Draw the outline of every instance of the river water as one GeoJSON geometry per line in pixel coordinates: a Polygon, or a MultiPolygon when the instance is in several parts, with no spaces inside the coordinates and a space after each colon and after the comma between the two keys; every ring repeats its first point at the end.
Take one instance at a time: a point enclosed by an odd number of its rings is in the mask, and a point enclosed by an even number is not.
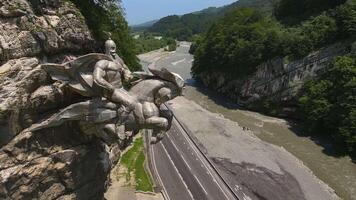
{"type": "MultiPolygon", "coordinates": [[[[226,118],[236,122],[243,126],[252,130],[256,136],[265,141],[278,146],[282,147],[295,156],[309,168],[320,179],[326,183],[336,191],[337,195],[344,199],[351,200],[356,199],[356,165],[348,156],[338,156],[332,151],[328,142],[304,136],[297,130],[298,124],[293,124],[281,119],[265,116],[257,113],[244,110],[217,93],[206,88],[192,79],[190,72],[193,58],[188,52],[189,48],[189,43],[181,43],[177,51],[163,58],[156,63],[156,67],[165,67],[174,72],[178,73],[186,80],[187,84],[185,91],[185,97],[194,101],[206,109],[212,112],[221,114],[226,118]]],[[[144,63],[146,67],[148,63],[144,63]]]]}

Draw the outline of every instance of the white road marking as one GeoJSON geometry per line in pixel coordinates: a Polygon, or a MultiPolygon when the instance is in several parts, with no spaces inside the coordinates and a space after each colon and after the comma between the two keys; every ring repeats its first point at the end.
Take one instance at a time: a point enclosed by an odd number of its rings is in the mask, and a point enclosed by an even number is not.
{"type": "MultiPolygon", "coordinates": [[[[211,176],[214,181],[222,192],[226,198],[226,199],[230,199],[229,198],[226,193],[225,191],[220,185],[212,174],[210,170],[212,170],[206,165],[205,161],[204,161],[199,157],[200,153],[198,153],[198,151],[194,148],[195,146],[191,140],[190,142],[190,137],[189,139],[187,135],[186,135],[184,130],[182,131],[181,131],[183,136],[185,139],[187,141],[198,156],[200,160],[208,171],[210,176],[211,176]]],[[[175,122],[177,127],[180,127],[178,128],[183,129],[180,125],[179,123],[175,122]]],[[[184,144],[186,143],[184,142],[183,142],[184,144]]],[[[196,160],[198,160],[197,157],[196,160]]],[[[176,118],[175,120],[177,120],[176,118]]]]}
{"type": "MultiPolygon", "coordinates": [[[[181,156],[183,160],[190,170],[191,172],[192,170],[190,166],[186,160],[185,159],[182,153],[181,156]]],[[[176,145],[173,141],[171,137],[168,135],[167,136],[171,141],[174,147],[177,151],[178,153],[179,151],[176,145]]]]}
{"type": "Polygon", "coordinates": [[[189,48],[191,46],[187,44],[182,44],[179,46],[189,48]]]}
{"type": "Polygon", "coordinates": [[[190,166],[187,162],[183,156],[182,155],[183,160],[190,170],[191,172],[192,170],[190,166]]]}
{"type": "Polygon", "coordinates": [[[252,200],[250,197],[243,193],[244,197],[243,195],[243,200],[252,200]]]}
{"type": "Polygon", "coordinates": [[[171,200],[167,192],[167,190],[158,172],[156,165],[153,147],[150,144],[150,150],[152,155],[152,159],[150,159],[154,161],[152,162],[154,170],[163,188],[163,190],[166,195],[165,196],[169,199],[167,200],[171,200]]]}
{"type": "Polygon", "coordinates": [[[182,62],[186,61],[186,58],[180,60],[178,61],[170,63],[175,66],[178,64],[182,63],[182,62]]]}
{"type": "Polygon", "coordinates": [[[199,180],[196,176],[197,175],[193,175],[194,177],[197,181],[200,186],[203,190],[206,195],[208,195],[207,191],[205,189],[199,180]]]}
{"type": "Polygon", "coordinates": [[[235,191],[239,191],[240,187],[237,185],[235,185],[234,189],[235,191]]]}
{"type": "Polygon", "coordinates": [[[179,172],[176,166],[175,166],[173,161],[165,147],[161,142],[160,144],[166,153],[166,154],[168,157],[173,166],[180,178],[187,190],[192,199],[194,200],[194,198],[191,192],[183,179],[183,178],[179,172]]]}

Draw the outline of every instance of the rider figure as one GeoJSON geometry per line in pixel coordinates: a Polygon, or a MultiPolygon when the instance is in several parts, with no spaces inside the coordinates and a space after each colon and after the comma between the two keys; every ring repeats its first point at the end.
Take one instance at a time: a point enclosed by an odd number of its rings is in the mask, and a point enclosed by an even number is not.
{"type": "MultiPolygon", "coordinates": [[[[138,103],[138,101],[130,95],[128,93],[123,87],[123,80],[128,81],[132,80],[132,76],[130,71],[121,58],[117,55],[116,50],[116,46],[115,42],[110,39],[106,41],[105,46],[106,54],[115,61],[101,60],[96,63],[94,69],[93,75],[95,86],[93,87],[99,87],[98,91],[102,93],[101,95],[110,101],[119,105],[121,105],[119,112],[128,115],[130,111],[134,110],[138,103]]],[[[125,137],[125,131],[123,125],[121,125],[118,127],[113,127],[111,124],[111,127],[106,127],[110,132],[114,132],[118,134],[119,138],[123,140],[125,137]]]]}

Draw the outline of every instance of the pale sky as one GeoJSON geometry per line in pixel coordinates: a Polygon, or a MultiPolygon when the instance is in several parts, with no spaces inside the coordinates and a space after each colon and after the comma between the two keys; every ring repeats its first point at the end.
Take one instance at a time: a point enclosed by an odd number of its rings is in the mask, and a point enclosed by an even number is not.
{"type": "Polygon", "coordinates": [[[130,25],[134,25],[161,18],[166,16],[175,14],[180,15],[196,11],[213,6],[222,6],[237,1],[235,0],[122,0],[122,5],[125,9],[126,17],[130,25]]]}

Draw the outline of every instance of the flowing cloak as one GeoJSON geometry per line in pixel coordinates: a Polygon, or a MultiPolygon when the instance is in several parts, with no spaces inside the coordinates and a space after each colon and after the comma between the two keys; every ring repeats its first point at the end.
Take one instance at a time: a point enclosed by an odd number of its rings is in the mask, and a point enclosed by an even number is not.
{"type": "Polygon", "coordinates": [[[43,64],[42,67],[49,74],[53,80],[59,81],[66,84],[74,91],[78,93],[83,96],[90,97],[94,97],[99,96],[103,93],[101,92],[102,88],[99,88],[94,82],[93,74],[95,65],[98,61],[102,60],[106,60],[114,62],[114,60],[110,57],[108,55],[96,53],[92,53],[79,57],[72,61],[67,62],[63,64],[43,64]]]}

